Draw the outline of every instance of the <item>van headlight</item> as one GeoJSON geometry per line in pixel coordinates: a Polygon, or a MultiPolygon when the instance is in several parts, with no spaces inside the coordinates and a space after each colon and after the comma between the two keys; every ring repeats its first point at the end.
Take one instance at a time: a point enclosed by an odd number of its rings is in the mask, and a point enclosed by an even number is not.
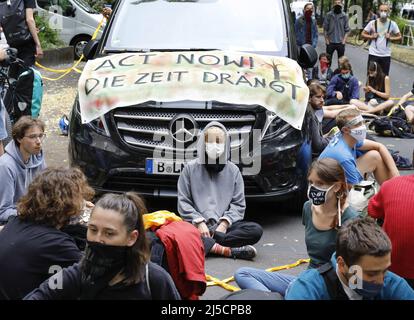
{"type": "Polygon", "coordinates": [[[280,138],[278,139],[283,139],[287,134],[290,130],[289,129],[293,128],[292,126],[273,113],[269,111],[266,111],[266,121],[262,132],[265,133],[261,136],[262,140],[266,140],[271,139],[277,136],[280,138]]]}
{"type": "MultiPolygon", "coordinates": [[[[86,124],[85,124],[98,133],[109,137],[110,133],[104,115],[103,115],[98,118],[86,124]]],[[[76,101],[76,109],[75,107],[77,118],[78,116],[80,120],[81,119],[80,106],[78,98],[76,101]]]]}

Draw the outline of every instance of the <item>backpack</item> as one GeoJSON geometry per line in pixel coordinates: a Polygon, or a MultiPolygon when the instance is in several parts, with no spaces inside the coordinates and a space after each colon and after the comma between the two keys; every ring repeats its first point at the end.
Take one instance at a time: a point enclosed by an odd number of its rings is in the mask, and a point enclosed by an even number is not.
{"type": "Polygon", "coordinates": [[[320,273],[322,277],[323,277],[325,285],[326,285],[328,293],[332,301],[333,300],[349,300],[338,277],[335,269],[330,262],[328,262],[318,268],[319,275],[320,273]]]}
{"type": "MultiPolygon", "coordinates": [[[[377,27],[378,21],[377,23],[378,19],[376,19],[374,23],[374,32],[376,33],[378,29],[377,27]]],[[[392,21],[390,20],[387,31],[388,34],[389,32],[391,27],[392,21]]],[[[369,43],[370,45],[372,41],[375,41],[375,45],[377,49],[377,39],[373,39],[375,40],[370,40],[369,43]]],[[[390,39],[386,39],[386,46],[388,46],[389,40],[390,39]]]]}
{"type": "Polygon", "coordinates": [[[16,81],[11,84],[13,87],[11,99],[11,102],[7,104],[7,110],[11,118],[14,124],[20,117],[25,115],[37,118],[39,115],[41,107],[43,95],[43,84],[40,72],[32,68],[28,68],[19,75],[16,81]]]}
{"type": "Polygon", "coordinates": [[[24,0],[8,0],[0,3],[0,23],[3,29],[5,36],[10,47],[14,47],[23,45],[29,41],[33,39],[27,24],[26,19],[24,0]]]}
{"type": "Polygon", "coordinates": [[[408,138],[414,138],[414,134],[412,131],[412,127],[404,118],[393,116],[384,116],[376,118],[372,121],[370,125],[370,129],[373,130],[381,136],[389,137],[408,138]]]}

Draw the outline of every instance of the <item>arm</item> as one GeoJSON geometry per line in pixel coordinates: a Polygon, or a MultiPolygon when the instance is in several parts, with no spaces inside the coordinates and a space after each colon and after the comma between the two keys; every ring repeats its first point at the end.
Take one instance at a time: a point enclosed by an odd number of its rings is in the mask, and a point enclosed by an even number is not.
{"type": "Polygon", "coordinates": [[[384,82],[385,92],[382,92],[372,88],[372,92],[380,97],[385,100],[388,100],[390,97],[390,80],[389,76],[387,76],[384,78],[384,82]]]}
{"type": "Polygon", "coordinates": [[[337,114],[344,110],[353,109],[357,109],[357,107],[353,105],[333,105],[329,106],[325,106],[323,107],[324,111],[324,118],[327,118],[332,119],[336,118],[337,114]]]}
{"type": "Polygon", "coordinates": [[[374,141],[368,140],[364,140],[364,141],[363,145],[359,148],[357,149],[364,151],[375,150],[379,152],[384,163],[392,175],[393,176],[399,176],[399,172],[391,155],[387,149],[383,144],[374,141]]]}
{"type": "Polygon", "coordinates": [[[335,97],[336,94],[335,91],[338,79],[337,75],[336,77],[335,75],[331,80],[327,88],[327,90],[326,94],[327,98],[330,98],[335,97]]]}
{"type": "Polygon", "coordinates": [[[238,168],[236,168],[237,172],[236,174],[233,194],[233,198],[227,211],[224,212],[223,217],[219,220],[224,220],[228,222],[230,227],[234,222],[243,220],[245,212],[246,207],[244,189],[244,182],[241,174],[238,168]]]}
{"type": "Polygon", "coordinates": [[[193,200],[191,195],[189,171],[188,166],[185,166],[179,178],[177,186],[177,192],[178,202],[177,206],[180,216],[186,221],[195,224],[197,224],[201,222],[205,222],[204,217],[195,209],[193,200]]]}
{"type": "Polygon", "coordinates": [[[310,121],[310,131],[312,147],[312,152],[315,153],[320,154],[325,148],[328,144],[329,143],[329,139],[322,136],[322,135],[319,129],[320,129],[314,116],[313,115],[310,121]]]}
{"type": "Polygon", "coordinates": [[[375,22],[374,21],[370,21],[364,29],[362,33],[362,37],[366,40],[372,40],[377,38],[378,36],[378,34],[374,32],[371,32],[374,30],[372,30],[373,28],[372,27],[375,22]]]}
{"type": "Polygon", "coordinates": [[[414,96],[414,95],[410,90],[410,92],[406,94],[401,98],[397,104],[399,105],[403,105],[407,100],[413,96],[414,96]]]}
{"type": "Polygon", "coordinates": [[[37,31],[35,20],[33,14],[33,8],[26,8],[26,22],[27,24],[34,41],[36,46],[36,56],[42,57],[43,53],[37,31]]]}
{"type": "Polygon", "coordinates": [[[22,300],[74,300],[79,298],[81,294],[81,283],[80,268],[78,263],[76,265],[66,268],[51,277],[43,282],[39,287],[28,294],[22,300]]]}
{"type": "Polygon", "coordinates": [[[318,41],[318,30],[316,22],[316,20],[313,20],[312,29],[313,27],[313,30],[312,45],[315,49],[317,47],[318,41]]]}
{"type": "Polygon", "coordinates": [[[350,95],[350,100],[353,99],[359,99],[359,84],[357,79],[355,77],[352,82],[352,85],[350,95]]]}
{"type": "Polygon", "coordinates": [[[386,36],[390,41],[395,42],[400,42],[402,38],[402,36],[399,29],[397,24],[393,21],[392,22],[392,29],[389,35],[388,33],[386,36]]]}
{"type": "Polygon", "coordinates": [[[329,12],[325,17],[323,25],[324,35],[326,44],[329,45],[330,43],[329,37],[327,33],[327,32],[329,28],[329,12]]]}
{"type": "Polygon", "coordinates": [[[6,222],[10,216],[14,216],[18,214],[17,213],[16,206],[14,202],[15,188],[15,180],[13,176],[11,171],[6,167],[3,164],[0,168],[0,175],[2,183],[0,183],[0,222],[6,222]]]}
{"type": "MultiPolygon", "coordinates": [[[[372,217],[376,219],[384,219],[385,214],[383,205],[382,186],[381,188],[377,194],[372,197],[369,201],[368,208],[368,214],[372,217]]],[[[388,183],[386,181],[383,185],[383,187],[385,183],[388,183]]]]}
{"type": "Polygon", "coordinates": [[[347,15],[345,15],[344,27],[344,31],[345,31],[344,37],[342,41],[343,44],[346,44],[346,41],[350,31],[349,22],[349,20],[347,15]]]}

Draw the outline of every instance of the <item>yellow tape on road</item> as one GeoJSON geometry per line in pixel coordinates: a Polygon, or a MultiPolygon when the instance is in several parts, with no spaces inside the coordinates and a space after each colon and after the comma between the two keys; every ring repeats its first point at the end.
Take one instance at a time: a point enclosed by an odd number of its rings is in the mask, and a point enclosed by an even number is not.
{"type": "MultiPolygon", "coordinates": [[[[233,292],[238,291],[241,289],[227,283],[234,281],[234,277],[233,276],[222,280],[219,279],[206,274],[207,286],[214,286],[216,285],[221,287],[227,290],[233,292]]],[[[301,259],[292,264],[280,266],[275,267],[266,269],[266,271],[271,272],[290,269],[298,266],[301,264],[310,262],[310,259],[301,259]]]]}
{"type": "MultiPolygon", "coordinates": [[[[46,67],[37,62],[34,64],[38,67],[45,70],[55,73],[63,73],[62,75],[57,78],[53,78],[43,77],[41,78],[51,81],[55,81],[59,80],[65,76],[73,70],[74,71],[78,73],[81,73],[82,71],[76,68],[81,61],[82,61],[84,57],[83,54],[82,54],[78,61],[75,62],[74,65],[68,68],[64,69],[55,69],[46,67]]],[[[97,36],[99,31],[102,26],[104,21],[105,21],[105,16],[100,22],[94,32],[90,40],[94,40],[97,36]]]]}

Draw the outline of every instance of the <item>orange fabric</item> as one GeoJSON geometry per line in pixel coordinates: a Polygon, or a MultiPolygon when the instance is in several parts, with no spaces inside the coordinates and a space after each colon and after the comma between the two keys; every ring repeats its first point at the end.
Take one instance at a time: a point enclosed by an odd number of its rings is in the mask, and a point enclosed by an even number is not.
{"type": "Polygon", "coordinates": [[[182,299],[189,300],[198,300],[198,297],[204,293],[206,289],[206,281],[204,263],[205,262],[204,247],[198,230],[190,223],[182,221],[175,221],[161,226],[156,232],[156,234],[163,244],[165,249],[169,271],[180,294],[182,299]]]}

